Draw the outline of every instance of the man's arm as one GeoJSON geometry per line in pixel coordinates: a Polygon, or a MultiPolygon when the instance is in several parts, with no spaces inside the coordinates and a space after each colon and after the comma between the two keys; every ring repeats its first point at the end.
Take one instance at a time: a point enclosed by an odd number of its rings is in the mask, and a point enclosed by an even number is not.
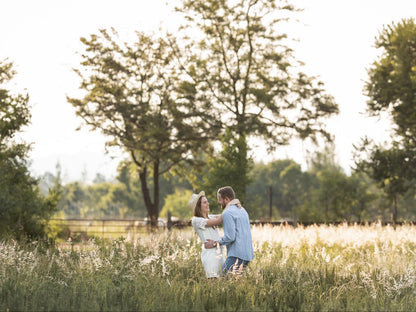
{"type": "Polygon", "coordinates": [[[224,236],[220,239],[219,243],[222,245],[227,245],[233,242],[234,242],[236,233],[235,224],[235,223],[231,214],[229,213],[224,213],[223,216],[223,222],[224,236]]]}

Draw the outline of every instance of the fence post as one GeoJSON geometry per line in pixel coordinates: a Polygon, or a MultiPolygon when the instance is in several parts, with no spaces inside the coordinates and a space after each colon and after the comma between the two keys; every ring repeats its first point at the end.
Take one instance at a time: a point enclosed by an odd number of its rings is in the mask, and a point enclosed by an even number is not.
{"type": "Polygon", "coordinates": [[[269,186],[269,220],[271,223],[272,219],[272,186],[269,186]]]}
{"type": "Polygon", "coordinates": [[[170,232],[172,225],[172,216],[170,210],[168,210],[167,217],[167,227],[170,232]]]}

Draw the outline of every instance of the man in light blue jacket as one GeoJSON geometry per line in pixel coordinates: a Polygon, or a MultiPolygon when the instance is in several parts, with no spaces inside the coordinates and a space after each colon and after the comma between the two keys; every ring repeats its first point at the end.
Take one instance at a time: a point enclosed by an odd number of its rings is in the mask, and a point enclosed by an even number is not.
{"type": "Polygon", "coordinates": [[[224,236],[217,242],[209,240],[205,243],[205,248],[213,248],[218,245],[216,244],[225,245],[227,249],[227,258],[223,266],[223,272],[226,273],[230,271],[236,272],[244,270],[245,268],[253,258],[253,252],[251,230],[249,218],[247,211],[243,207],[239,207],[235,205],[231,205],[226,208],[227,204],[235,198],[234,190],[230,186],[226,186],[219,189],[217,193],[218,202],[224,210],[222,217],[223,222],[224,236]]]}

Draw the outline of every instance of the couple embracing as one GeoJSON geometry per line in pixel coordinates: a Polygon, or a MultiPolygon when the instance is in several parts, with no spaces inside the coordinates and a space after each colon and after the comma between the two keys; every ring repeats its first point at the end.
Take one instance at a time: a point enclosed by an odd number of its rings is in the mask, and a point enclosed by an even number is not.
{"type": "Polygon", "coordinates": [[[192,220],[193,227],[203,243],[201,258],[206,274],[207,278],[214,278],[219,277],[229,272],[237,273],[241,273],[253,258],[253,252],[251,232],[249,217],[247,212],[241,205],[238,199],[236,199],[234,191],[230,186],[226,186],[219,189],[217,193],[217,199],[223,210],[222,214],[217,216],[209,214],[209,203],[203,191],[198,194],[192,194],[189,205],[195,214],[192,220]],[[220,237],[217,226],[222,223],[224,235],[220,237]],[[227,257],[225,260],[223,246],[226,246],[227,253],[227,257]]]}

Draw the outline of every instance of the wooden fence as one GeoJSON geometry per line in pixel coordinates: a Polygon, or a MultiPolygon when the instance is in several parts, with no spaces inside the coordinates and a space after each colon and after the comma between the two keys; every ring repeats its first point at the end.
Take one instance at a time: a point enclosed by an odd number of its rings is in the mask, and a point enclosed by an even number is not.
{"type": "MultiPolygon", "coordinates": [[[[103,219],[97,219],[85,218],[87,219],[73,218],[66,219],[52,218],[49,224],[52,231],[56,233],[58,237],[65,239],[69,238],[81,240],[85,240],[91,237],[111,238],[128,237],[136,237],[136,235],[147,233],[151,228],[150,222],[146,219],[111,219],[107,218],[103,219]]],[[[183,228],[191,225],[191,221],[175,221],[158,219],[157,228],[162,229],[183,228]]]]}
{"type": "MultiPolygon", "coordinates": [[[[92,237],[110,238],[133,237],[147,233],[151,230],[155,230],[150,225],[150,221],[143,219],[82,219],[78,218],[66,219],[61,219],[55,218],[50,220],[50,227],[60,238],[64,239],[73,238],[71,239],[85,240],[92,237]]],[[[169,220],[158,219],[157,228],[170,230],[173,229],[180,229],[188,227],[192,225],[190,220],[186,221],[174,220],[169,220]]],[[[251,225],[293,226],[299,225],[290,220],[270,221],[261,220],[251,221],[251,225]]],[[[368,225],[368,223],[346,223],[350,225],[368,225]]],[[[307,226],[315,224],[323,224],[321,223],[301,223],[302,226],[307,226]]],[[[392,225],[391,222],[381,222],[381,225],[392,225]]],[[[336,222],[331,225],[345,224],[345,222],[336,222]]],[[[412,221],[406,224],[414,224],[412,221]]],[[[399,226],[403,223],[396,223],[399,226]]]]}
{"type": "MultiPolygon", "coordinates": [[[[126,237],[131,236],[135,237],[136,235],[146,233],[151,229],[150,222],[146,219],[122,219],[114,218],[96,219],[88,218],[84,219],[78,218],[72,218],[64,219],[54,218],[50,220],[50,225],[53,231],[58,234],[59,237],[66,239],[70,237],[84,240],[92,236],[106,238],[115,238],[123,236],[126,237]]],[[[184,220],[158,219],[157,229],[180,229],[192,226],[191,220],[183,221],[184,220]]],[[[260,220],[256,221],[251,221],[251,224],[256,225],[263,225],[267,224],[275,226],[278,225],[292,225],[292,222],[288,221],[267,221],[260,220]]]]}

